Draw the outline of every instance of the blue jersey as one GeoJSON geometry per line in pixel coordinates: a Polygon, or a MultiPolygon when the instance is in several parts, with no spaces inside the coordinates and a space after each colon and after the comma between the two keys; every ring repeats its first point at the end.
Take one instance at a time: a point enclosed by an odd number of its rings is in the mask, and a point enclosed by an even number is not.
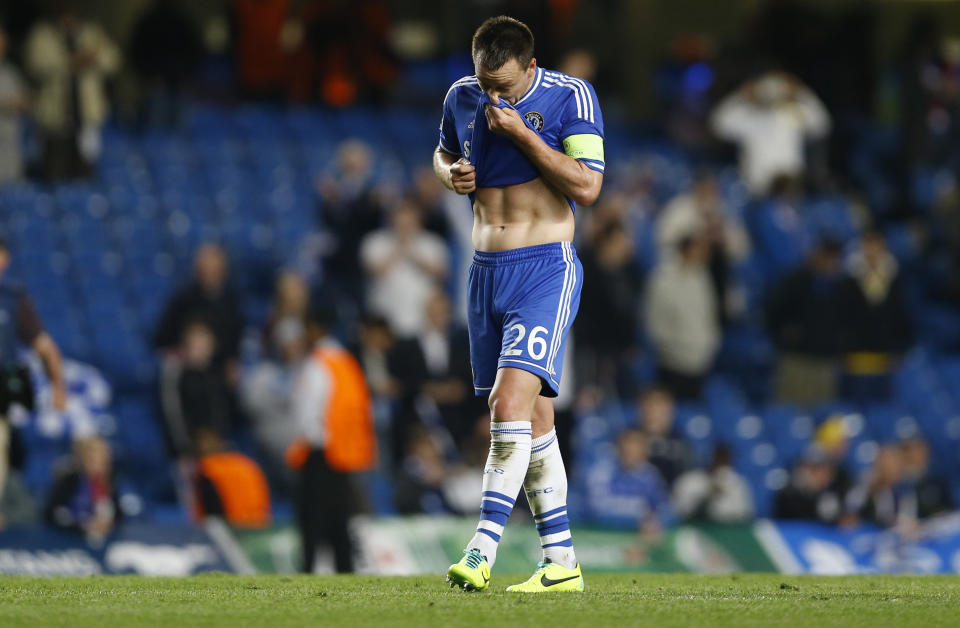
{"type": "MultiPolygon", "coordinates": [[[[603,119],[594,89],[588,82],[562,73],[537,68],[532,86],[514,106],[501,99],[497,106],[516,110],[528,126],[538,134],[548,146],[581,161],[589,167],[602,173],[604,169],[602,142],[603,134],[603,119]]],[[[527,182],[540,176],[535,166],[509,139],[493,133],[487,125],[483,107],[491,101],[480,88],[476,76],[467,76],[453,83],[445,97],[439,143],[441,149],[451,154],[467,158],[476,168],[477,187],[505,186],[527,182]]],[[[572,209],[576,206],[568,199],[572,209]]]]}

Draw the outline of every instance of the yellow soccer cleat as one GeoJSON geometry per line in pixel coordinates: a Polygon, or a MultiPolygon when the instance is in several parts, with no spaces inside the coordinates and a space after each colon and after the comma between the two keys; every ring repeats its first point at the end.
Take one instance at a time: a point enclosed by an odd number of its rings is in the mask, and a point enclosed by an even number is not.
{"type": "Polygon", "coordinates": [[[450,587],[458,586],[467,591],[480,591],[488,588],[491,574],[489,565],[485,556],[475,549],[464,550],[464,557],[457,563],[449,567],[446,580],[450,583],[450,587]]]}
{"type": "Polygon", "coordinates": [[[540,562],[536,572],[525,582],[507,587],[507,591],[512,592],[531,593],[554,592],[582,592],[584,588],[584,583],[579,563],[574,569],[567,568],[555,563],[548,563],[540,562]]]}

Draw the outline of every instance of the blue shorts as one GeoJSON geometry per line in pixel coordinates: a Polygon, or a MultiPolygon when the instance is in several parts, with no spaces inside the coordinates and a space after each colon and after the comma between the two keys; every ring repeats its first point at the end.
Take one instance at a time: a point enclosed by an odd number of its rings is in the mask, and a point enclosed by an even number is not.
{"type": "Polygon", "coordinates": [[[476,252],[469,273],[467,290],[468,308],[468,325],[475,392],[478,396],[487,395],[492,390],[498,368],[509,367],[525,370],[539,376],[542,382],[541,395],[554,398],[558,394],[567,336],[579,306],[583,272],[575,251],[569,242],[558,242],[497,252],[476,252]]]}

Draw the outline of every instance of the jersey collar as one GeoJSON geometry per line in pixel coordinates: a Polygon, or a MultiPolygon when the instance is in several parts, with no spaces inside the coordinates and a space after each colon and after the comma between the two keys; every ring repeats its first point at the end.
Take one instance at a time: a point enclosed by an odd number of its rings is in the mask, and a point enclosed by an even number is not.
{"type": "Polygon", "coordinates": [[[534,80],[531,86],[525,94],[515,103],[514,107],[518,106],[530,97],[536,90],[540,84],[541,80],[543,76],[543,69],[538,66],[536,72],[534,80]]]}

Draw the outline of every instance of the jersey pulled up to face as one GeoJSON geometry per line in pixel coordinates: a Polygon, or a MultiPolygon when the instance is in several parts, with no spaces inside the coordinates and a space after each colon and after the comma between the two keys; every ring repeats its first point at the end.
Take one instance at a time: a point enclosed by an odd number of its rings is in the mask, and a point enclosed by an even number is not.
{"type": "MultiPolygon", "coordinates": [[[[546,70],[538,67],[531,88],[513,106],[501,99],[497,107],[515,108],[530,129],[536,132],[548,146],[582,162],[593,170],[604,172],[603,134],[603,119],[594,89],[588,82],[562,73],[546,70]]],[[[541,176],[535,166],[510,139],[494,134],[488,127],[484,110],[490,99],[479,87],[476,76],[466,76],[453,83],[445,98],[439,143],[441,149],[451,154],[467,158],[476,168],[476,188],[521,184],[541,176]]],[[[572,210],[576,207],[573,201],[568,199],[572,210]]]]}

